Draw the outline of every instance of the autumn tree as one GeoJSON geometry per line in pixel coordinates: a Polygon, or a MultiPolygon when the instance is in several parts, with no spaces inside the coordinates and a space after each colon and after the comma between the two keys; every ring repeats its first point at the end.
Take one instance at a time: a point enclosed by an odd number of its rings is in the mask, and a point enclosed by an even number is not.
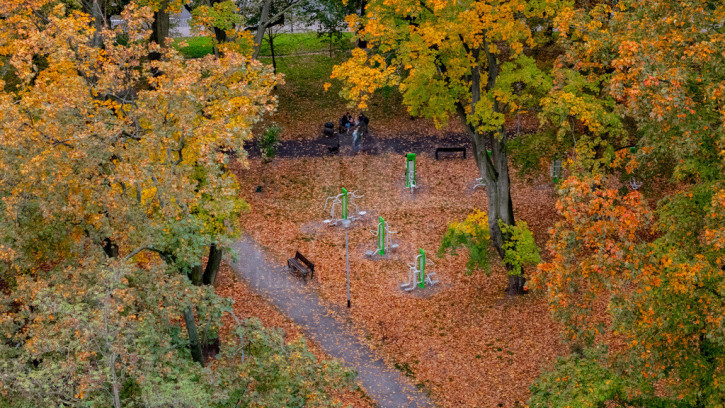
{"type": "MultiPolygon", "coordinates": [[[[510,194],[509,149],[504,122],[519,110],[535,106],[539,97],[548,90],[550,80],[531,56],[531,49],[537,46],[534,33],[537,27],[545,27],[560,5],[558,1],[444,1],[424,2],[404,1],[371,1],[367,3],[364,17],[349,16],[351,27],[359,30],[359,37],[368,42],[373,51],[354,50],[352,58],[334,69],[332,77],[343,81],[343,97],[357,101],[363,109],[373,92],[383,86],[396,86],[403,95],[403,101],[411,114],[431,118],[441,125],[452,117],[462,122],[473,143],[474,154],[479,172],[486,184],[490,236],[494,247],[502,259],[505,255],[504,246],[509,239],[508,234],[503,233],[499,223],[515,226],[514,209],[510,194]]],[[[515,273],[508,264],[509,274],[508,294],[524,294],[524,273],[515,273]]]]}
{"type": "MultiPolygon", "coordinates": [[[[203,367],[191,359],[187,345],[177,321],[186,304],[195,304],[206,313],[221,314],[231,310],[230,301],[215,296],[211,287],[190,288],[183,275],[169,273],[161,266],[137,268],[120,260],[106,265],[70,267],[42,278],[19,276],[10,308],[18,308],[12,313],[3,313],[0,370],[0,403],[8,407],[49,406],[162,406],[185,407],[218,406],[336,406],[327,391],[351,384],[352,373],[334,362],[319,361],[309,352],[303,340],[286,343],[280,331],[262,328],[257,319],[245,320],[231,330],[237,340],[223,343],[212,367],[203,367]]],[[[220,330],[218,323],[212,329],[220,330]]]]}
{"type": "MultiPolygon", "coordinates": [[[[118,33],[105,31],[104,48],[94,47],[84,37],[95,35],[86,15],[74,13],[67,19],[59,5],[38,23],[41,28],[9,27],[24,33],[10,43],[15,49],[10,61],[20,82],[17,96],[8,93],[4,119],[8,129],[18,129],[4,139],[8,167],[20,172],[26,167],[34,170],[18,178],[10,171],[7,180],[15,189],[9,192],[8,210],[22,213],[31,195],[18,193],[39,190],[40,199],[31,201],[49,214],[60,211],[66,215],[19,224],[29,230],[12,238],[14,249],[27,239],[33,240],[43,228],[35,222],[48,222],[56,228],[69,222],[68,231],[78,230],[100,245],[111,244],[123,252],[155,251],[171,266],[181,271],[194,271],[201,259],[201,251],[212,243],[223,244],[224,236],[233,237],[233,221],[241,207],[235,191],[236,180],[224,169],[226,157],[218,150],[223,147],[241,150],[241,142],[249,136],[249,129],[261,112],[273,110],[273,98],[268,94],[276,79],[259,64],[246,61],[243,55],[230,53],[223,58],[186,61],[174,51],[148,42],[113,44],[118,33]],[[143,62],[151,51],[163,56],[155,62],[143,62]],[[47,69],[39,70],[37,61],[47,62],[47,69]],[[58,54],[69,47],[64,43],[70,43],[71,55],[58,54]],[[38,138],[50,138],[48,144],[36,143],[38,138]],[[12,98],[27,102],[18,104],[12,98]],[[65,67],[78,67],[69,72],[65,67]]],[[[130,39],[139,37],[150,20],[132,15],[150,10],[131,7],[125,14],[125,36],[130,39]]],[[[52,238],[66,241],[73,238],[63,235],[52,238]]]]}
{"type": "Polygon", "coordinates": [[[204,330],[218,333],[221,313],[230,312],[229,302],[216,296],[211,285],[221,256],[210,259],[206,274],[201,267],[202,256],[209,246],[227,246],[238,232],[237,219],[244,208],[235,179],[226,169],[228,148],[241,152],[255,122],[277,105],[270,91],[278,79],[266,66],[230,49],[220,57],[185,60],[172,47],[165,48],[150,40],[154,9],[131,2],[122,12],[123,24],[113,30],[106,26],[98,33],[93,16],[54,0],[0,2],[0,141],[0,395],[0,404],[13,406],[86,405],[88,400],[100,406],[209,406],[215,403],[236,404],[254,400],[263,405],[301,404],[324,395],[333,380],[344,374],[334,366],[314,365],[302,345],[287,345],[258,332],[254,323],[238,322],[236,341],[223,345],[219,367],[203,367],[197,321],[204,322],[204,330]],[[303,375],[280,374],[281,378],[257,372],[253,355],[276,367],[278,373],[315,373],[325,380],[312,382],[303,375]],[[264,391],[267,381],[297,390],[296,399],[264,391]],[[228,374],[235,364],[246,376],[228,374]]]}
{"type": "Polygon", "coordinates": [[[330,0],[313,1],[302,3],[301,14],[310,24],[316,24],[319,26],[317,33],[319,37],[327,37],[330,43],[330,57],[332,57],[332,52],[334,43],[341,40],[344,32],[346,32],[349,26],[346,21],[346,16],[354,14],[364,15],[365,1],[360,0],[354,1],[330,0]]]}
{"type": "Polygon", "coordinates": [[[569,167],[573,176],[563,184],[557,207],[563,218],[554,228],[548,245],[550,259],[540,267],[533,283],[546,292],[556,317],[561,321],[576,354],[557,363],[555,371],[542,377],[533,388],[532,406],[671,406],[716,407],[725,403],[725,332],[722,325],[725,307],[725,220],[722,216],[725,193],[725,125],[724,94],[725,7],[719,2],[693,0],[681,2],[635,0],[613,4],[603,2],[590,9],[571,8],[562,13],[559,26],[566,52],[555,67],[553,88],[543,108],[551,123],[560,123],[560,133],[577,137],[569,167]]]}

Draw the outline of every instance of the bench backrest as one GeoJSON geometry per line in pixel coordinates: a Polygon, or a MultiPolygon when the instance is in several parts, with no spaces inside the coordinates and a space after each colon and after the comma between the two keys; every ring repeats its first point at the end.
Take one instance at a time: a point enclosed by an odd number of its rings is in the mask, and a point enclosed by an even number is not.
{"type": "Polygon", "coordinates": [[[297,251],[296,250],[295,258],[299,259],[302,263],[304,263],[313,273],[314,271],[314,264],[308,260],[301,254],[297,251]]]}

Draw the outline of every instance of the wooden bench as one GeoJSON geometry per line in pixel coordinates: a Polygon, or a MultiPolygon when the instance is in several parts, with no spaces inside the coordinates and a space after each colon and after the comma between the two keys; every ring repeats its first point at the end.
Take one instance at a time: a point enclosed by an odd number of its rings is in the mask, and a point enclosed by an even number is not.
{"type": "Polygon", "coordinates": [[[303,277],[304,280],[309,272],[312,279],[314,276],[314,264],[307,259],[301,254],[297,250],[293,258],[288,259],[287,264],[290,269],[298,271],[303,277]]]}
{"type": "Polygon", "coordinates": [[[464,147],[437,147],[435,151],[435,157],[437,161],[439,158],[439,152],[461,152],[463,153],[463,157],[465,160],[466,156],[466,148],[464,147]]]}

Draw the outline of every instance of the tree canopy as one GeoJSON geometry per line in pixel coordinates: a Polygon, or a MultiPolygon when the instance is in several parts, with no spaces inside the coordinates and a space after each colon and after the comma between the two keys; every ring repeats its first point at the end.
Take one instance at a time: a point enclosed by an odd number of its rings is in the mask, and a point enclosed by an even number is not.
{"type": "Polygon", "coordinates": [[[131,2],[122,10],[123,24],[113,29],[60,0],[2,1],[0,17],[0,236],[0,404],[15,406],[101,406],[142,405],[151,406],[277,405],[333,404],[324,397],[330,387],[345,384],[350,376],[335,364],[318,364],[302,343],[286,344],[276,332],[266,331],[253,321],[237,323],[232,340],[222,345],[220,356],[205,368],[200,344],[219,338],[221,315],[231,311],[229,302],[213,294],[213,276],[200,276],[202,257],[207,248],[223,248],[239,233],[237,219],[246,208],[233,175],[227,171],[230,150],[240,153],[238,160],[245,162],[243,144],[262,115],[277,108],[271,89],[281,79],[249,55],[229,50],[219,57],[184,60],[175,49],[150,41],[155,10],[142,2],[131,2]],[[280,384],[294,393],[279,392],[280,384]]]}
{"type": "Polygon", "coordinates": [[[554,86],[544,105],[543,118],[559,125],[559,134],[577,138],[569,165],[572,177],[562,185],[558,207],[563,219],[555,225],[548,246],[550,257],[540,268],[534,282],[546,292],[556,316],[562,321],[575,350],[603,345],[611,346],[558,364],[556,386],[553,377],[544,379],[534,388],[534,406],[601,405],[608,401],[632,405],[717,407],[724,403],[725,332],[723,325],[725,305],[725,224],[722,215],[725,193],[725,111],[723,107],[725,40],[723,3],[708,1],[631,1],[568,9],[558,21],[566,51],[553,70],[554,86]],[[594,399],[581,393],[582,386],[599,390],[594,399]]]}
{"type": "MultiPolygon", "coordinates": [[[[434,119],[439,126],[453,117],[462,121],[472,141],[479,171],[485,183],[488,200],[488,217],[491,242],[501,258],[505,258],[505,247],[511,237],[500,225],[515,226],[513,203],[511,199],[508,161],[509,151],[505,125],[506,119],[520,111],[535,107],[540,99],[549,89],[551,80],[531,56],[531,49],[543,44],[539,30],[548,27],[562,2],[556,0],[540,1],[520,1],[505,2],[493,1],[431,2],[405,1],[398,2],[372,1],[367,4],[365,16],[349,16],[349,22],[361,39],[368,42],[373,51],[354,50],[352,58],[336,68],[331,76],[344,82],[342,95],[365,108],[371,95],[376,89],[386,86],[398,87],[410,114],[434,119]]],[[[505,262],[509,271],[508,294],[524,294],[524,272],[505,262]]]]}

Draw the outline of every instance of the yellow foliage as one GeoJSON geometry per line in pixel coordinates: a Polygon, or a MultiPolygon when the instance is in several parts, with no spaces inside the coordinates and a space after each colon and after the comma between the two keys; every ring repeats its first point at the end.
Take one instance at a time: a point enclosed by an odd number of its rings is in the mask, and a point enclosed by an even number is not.
{"type": "Polygon", "coordinates": [[[483,238],[488,240],[490,236],[487,213],[476,208],[473,213],[469,214],[466,219],[460,222],[454,222],[449,224],[449,228],[460,234],[468,235],[475,238],[483,238]]]}

